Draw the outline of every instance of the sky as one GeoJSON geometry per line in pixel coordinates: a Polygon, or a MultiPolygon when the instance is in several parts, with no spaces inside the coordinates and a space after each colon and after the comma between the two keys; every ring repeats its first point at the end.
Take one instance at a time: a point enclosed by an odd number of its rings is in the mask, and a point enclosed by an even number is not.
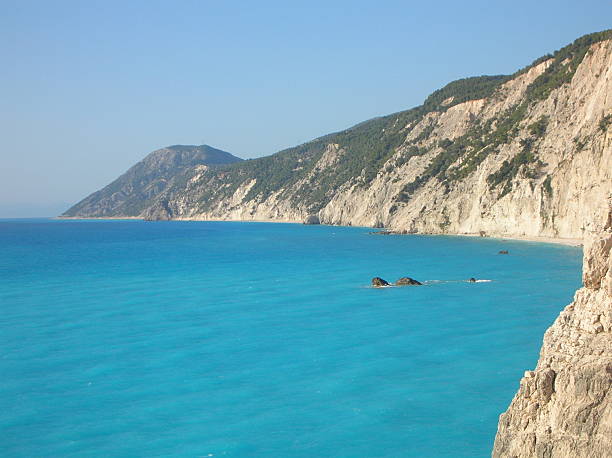
{"type": "Polygon", "coordinates": [[[508,74],[586,34],[612,27],[612,2],[608,1],[436,1],[250,1],[61,1],[0,0],[0,107],[0,217],[53,216],[110,182],[153,150],[173,144],[208,144],[247,159],[267,155],[365,120],[420,105],[427,95],[454,79],[485,74],[508,74]]]}

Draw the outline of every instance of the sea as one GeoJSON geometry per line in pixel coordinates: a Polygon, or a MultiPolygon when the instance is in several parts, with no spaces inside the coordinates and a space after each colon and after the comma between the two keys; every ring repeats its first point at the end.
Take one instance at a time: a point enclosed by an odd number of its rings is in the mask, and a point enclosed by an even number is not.
{"type": "Polygon", "coordinates": [[[147,222],[135,220],[0,219],[0,457],[114,457],[119,456],[264,457],[490,457],[499,415],[508,407],[524,371],[535,367],[543,333],[581,285],[581,248],[560,245],[469,237],[373,234],[369,228],[233,222],[147,222]],[[425,283],[421,286],[371,288],[370,281],[375,275],[392,282],[405,275],[425,283]],[[470,277],[488,281],[467,282],[470,277]]]}

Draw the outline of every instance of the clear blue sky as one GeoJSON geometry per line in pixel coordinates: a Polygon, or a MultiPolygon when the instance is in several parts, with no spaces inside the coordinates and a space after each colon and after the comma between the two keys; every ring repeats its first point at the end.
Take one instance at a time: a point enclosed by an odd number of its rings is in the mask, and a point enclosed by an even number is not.
{"type": "Polygon", "coordinates": [[[418,1],[256,1],[50,1],[0,1],[0,57],[0,106],[1,162],[0,173],[0,216],[54,215],[112,180],[152,150],[171,144],[209,144],[245,158],[266,155],[367,119],[419,105],[430,92],[457,78],[485,74],[510,73],[582,35],[612,27],[612,1],[418,1]]]}

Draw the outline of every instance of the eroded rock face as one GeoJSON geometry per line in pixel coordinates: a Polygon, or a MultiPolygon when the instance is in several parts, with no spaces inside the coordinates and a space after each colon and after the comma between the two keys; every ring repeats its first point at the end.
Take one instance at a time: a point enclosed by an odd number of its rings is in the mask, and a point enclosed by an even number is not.
{"type": "Polygon", "coordinates": [[[573,303],[566,307],[545,334],[539,361],[534,371],[527,371],[521,380],[519,389],[507,411],[501,415],[493,452],[493,457],[578,457],[607,458],[612,456],[612,259],[610,255],[612,236],[611,212],[609,207],[603,224],[594,227],[585,241],[584,262],[584,287],[577,291],[573,303]]]}

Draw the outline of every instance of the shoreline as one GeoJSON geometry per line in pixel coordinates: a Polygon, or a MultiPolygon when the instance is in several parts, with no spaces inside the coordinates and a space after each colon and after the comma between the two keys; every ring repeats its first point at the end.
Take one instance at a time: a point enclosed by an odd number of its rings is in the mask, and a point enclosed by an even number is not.
{"type": "MultiPolygon", "coordinates": [[[[494,234],[483,236],[477,233],[404,233],[392,230],[386,230],[382,228],[372,228],[364,226],[366,228],[375,229],[374,234],[378,232],[382,235],[419,235],[442,236],[476,237],[486,239],[498,239],[504,241],[521,241],[541,243],[547,243],[578,247],[583,247],[583,239],[577,238],[568,238],[544,236],[512,235],[494,234]]],[[[253,219],[249,220],[214,218],[174,218],[166,221],[185,221],[218,222],[240,222],[247,223],[251,222],[285,224],[299,224],[308,225],[301,221],[293,220],[273,220],[269,219],[261,220],[257,220],[253,219]]],[[[55,216],[50,219],[64,220],[146,220],[142,217],[136,216],[110,217],[85,217],[63,216],[55,216]]],[[[342,227],[357,227],[348,225],[339,225],[317,224],[324,225],[342,227]]]]}
{"type": "Polygon", "coordinates": [[[583,247],[583,239],[575,238],[567,238],[543,236],[511,235],[513,236],[508,235],[494,234],[481,237],[479,234],[455,234],[458,236],[475,237],[489,239],[495,239],[513,241],[525,241],[543,243],[549,243],[570,246],[579,247],[583,247]]]}
{"type": "Polygon", "coordinates": [[[381,230],[377,232],[372,232],[372,234],[389,235],[417,235],[436,236],[469,237],[505,241],[518,241],[525,242],[546,243],[578,247],[583,247],[583,239],[575,238],[568,238],[541,236],[511,235],[507,235],[495,234],[483,236],[472,233],[419,233],[421,232],[407,233],[381,230]]]}
{"type": "MultiPolygon", "coordinates": [[[[541,236],[519,236],[521,237],[512,238],[509,240],[525,241],[529,241],[543,243],[549,243],[565,245],[567,246],[582,247],[584,242],[583,239],[571,238],[557,238],[541,236]]],[[[495,238],[508,239],[508,237],[492,237],[495,238]]]]}

